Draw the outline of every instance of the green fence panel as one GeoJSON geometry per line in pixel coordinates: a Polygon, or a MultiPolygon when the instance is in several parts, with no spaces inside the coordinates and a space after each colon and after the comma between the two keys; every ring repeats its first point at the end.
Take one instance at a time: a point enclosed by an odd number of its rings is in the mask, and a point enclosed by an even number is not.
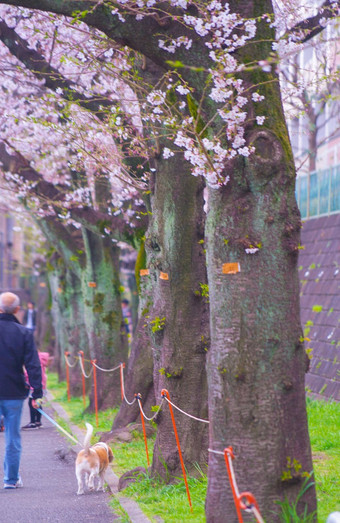
{"type": "Polygon", "coordinates": [[[330,212],[333,212],[340,211],[340,165],[337,166],[333,168],[332,169],[331,175],[330,194],[330,212]]]}
{"type": "Polygon", "coordinates": [[[321,216],[336,212],[340,212],[340,165],[334,167],[298,177],[296,183],[296,197],[302,218],[321,216]]]}

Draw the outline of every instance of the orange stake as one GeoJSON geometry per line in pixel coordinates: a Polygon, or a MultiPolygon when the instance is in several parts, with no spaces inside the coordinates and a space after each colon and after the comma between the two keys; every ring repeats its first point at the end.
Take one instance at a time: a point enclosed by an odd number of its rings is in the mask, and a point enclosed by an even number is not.
{"type": "MultiPolygon", "coordinates": [[[[191,512],[193,511],[192,506],[189,489],[187,481],[186,473],[183,459],[178,435],[175,420],[173,411],[172,406],[170,403],[168,403],[171,416],[172,420],[175,437],[178,449],[179,456],[181,464],[186,490],[191,512]]],[[[166,389],[162,389],[161,394],[162,397],[166,396],[170,401],[170,399],[169,393],[166,389]]]]}
{"type": "Polygon", "coordinates": [[[66,367],[66,372],[67,390],[67,396],[69,402],[70,400],[70,385],[69,372],[69,368],[67,358],[70,354],[70,353],[66,351],[64,352],[66,367]]]}
{"type": "Polygon", "coordinates": [[[145,423],[143,414],[142,410],[141,399],[142,398],[140,393],[139,393],[135,395],[135,396],[138,402],[140,410],[142,426],[143,428],[144,439],[146,452],[147,462],[148,466],[150,466],[150,463],[148,449],[146,433],[145,427],[145,423]]]}
{"type": "Polygon", "coordinates": [[[94,387],[94,396],[95,406],[96,424],[98,428],[98,406],[97,387],[96,366],[95,365],[96,361],[97,360],[91,360],[91,363],[93,367],[93,371],[94,387]]]}
{"type": "MultiPolygon", "coordinates": [[[[86,405],[85,388],[85,377],[83,371],[82,374],[82,384],[83,396],[83,400],[84,408],[86,405]]],[[[82,360],[83,367],[84,369],[84,353],[83,351],[79,351],[78,353],[80,356],[82,360]]]]}
{"type": "Polygon", "coordinates": [[[257,523],[264,523],[262,517],[260,513],[258,504],[253,494],[249,492],[245,492],[239,493],[236,483],[233,467],[231,461],[235,457],[233,452],[233,448],[230,446],[224,449],[224,454],[227,470],[232,491],[235,505],[239,521],[239,523],[243,523],[243,520],[241,510],[253,510],[257,523]]]}
{"type": "Polygon", "coordinates": [[[238,518],[239,519],[239,523],[243,523],[243,519],[240,506],[239,500],[239,496],[237,490],[237,488],[234,481],[234,477],[232,467],[229,461],[229,457],[234,460],[234,455],[232,447],[228,447],[224,449],[224,454],[226,466],[232,491],[233,496],[238,518]]]}
{"type": "Polygon", "coordinates": [[[124,399],[124,384],[123,382],[124,378],[123,374],[123,370],[125,367],[125,363],[121,363],[120,367],[120,371],[121,389],[121,396],[122,402],[124,399]]]}

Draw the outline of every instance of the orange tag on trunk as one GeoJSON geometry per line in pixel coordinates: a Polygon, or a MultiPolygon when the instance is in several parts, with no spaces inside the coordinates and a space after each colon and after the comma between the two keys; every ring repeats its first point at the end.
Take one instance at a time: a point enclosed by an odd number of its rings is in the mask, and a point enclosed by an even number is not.
{"type": "Polygon", "coordinates": [[[140,272],[140,276],[150,275],[149,274],[149,269],[141,269],[140,272]]]}
{"type": "Polygon", "coordinates": [[[159,278],[163,280],[169,280],[169,278],[168,273],[160,272],[160,274],[159,278]]]}
{"type": "Polygon", "coordinates": [[[222,269],[222,273],[225,274],[235,274],[239,272],[240,272],[240,265],[237,261],[236,263],[227,263],[223,264],[222,269]]]}
{"type": "Polygon", "coordinates": [[[88,287],[95,288],[97,286],[96,282],[88,282],[88,287]]]}

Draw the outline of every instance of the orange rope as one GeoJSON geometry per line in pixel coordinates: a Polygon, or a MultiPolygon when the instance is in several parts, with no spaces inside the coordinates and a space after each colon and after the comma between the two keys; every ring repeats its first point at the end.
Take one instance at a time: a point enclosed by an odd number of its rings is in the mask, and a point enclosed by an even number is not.
{"type": "MultiPolygon", "coordinates": [[[[86,405],[85,388],[85,378],[82,372],[82,384],[83,396],[83,400],[84,408],[86,405]]],[[[81,360],[82,358],[82,363],[84,363],[84,353],[83,351],[79,351],[78,354],[80,354],[81,360]]]]}
{"type": "MultiPolygon", "coordinates": [[[[183,475],[187,493],[189,503],[191,512],[193,511],[192,506],[190,494],[188,485],[187,480],[185,468],[183,459],[179,440],[176,425],[173,411],[171,403],[168,402],[174,430],[175,437],[178,449],[179,456],[181,464],[183,475]]],[[[170,398],[169,393],[166,389],[162,389],[161,393],[161,397],[166,396],[170,402],[170,398]]]]}
{"type": "Polygon", "coordinates": [[[143,430],[145,446],[147,461],[148,466],[150,466],[150,463],[148,449],[146,433],[145,427],[145,423],[142,409],[141,400],[141,394],[139,393],[134,396],[138,399],[137,400],[139,405],[140,411],[141,419],[143,430]]]}
{"type": "Polygon", "coordinates": [[[98,405],[97,386],[96,367],[95,365],[96,361],[97,360],[91,360],[91,363],[93,367],[93,371],[94,387],[94,394],[95,408],[96,422],[97,428],[99,424],[98,421],[98,405]]]}
{"type": "Polygon", "coordinates": [[[67,390],[67,396],[69,402],[70,400],[70,386],[69,371],[69,367],[67,363],[67,358],[70,354],[69,352],[65,351],[64,353],[66,364],[66,372],[67,390]]]}

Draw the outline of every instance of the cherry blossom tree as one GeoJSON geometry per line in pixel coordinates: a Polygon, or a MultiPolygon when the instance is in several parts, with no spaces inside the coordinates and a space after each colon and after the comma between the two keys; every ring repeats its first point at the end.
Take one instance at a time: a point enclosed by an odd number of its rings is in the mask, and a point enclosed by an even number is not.
{"type": "MultiPolygon", "coordinates": [[[[317,13],[303,12],[308,18],[293,19],[288,32],[281,33],[271,2],[213,2],[192,3],[182,0],[159,3],[154,1],[116,2],[36,0],[15,0],[0,3],[37,9],[70,17],[65,23],[86,23],[128,50],[130,72],[127,79],[150,79],[136,88],[144,140],[135,139],[136,133],[123,137],[122,151],[125,143],[139,143],[133,158],[144,158],[146,142],[148,160],[155,170],[149,181],[152,216],[146,237],[147,266],[150,272],[149,286],[153,301],[147,324],[153,333],[155,385],[156,397],[165,384],[183,406],[204,410],[197,400],[198,383],[204,383],[202,339],[199,345],[197,334],[191,346],[188,322],[199,282],[205,285],[202,265],[189,268],[189,254],[196,263],[200,254],[193,238],[203,240],[201,230],[203,201],[201,183],[203,177],[208,187],[205,245],[207,251],[211,344],[208,355],[209,448],[209,480],[206,511],[208,521],[222,521],[226,514],[236,521],[232,496],[226,482],[224,461],[218,453],[231,444],[237,456],[235,469],[241,489],[254,491],[266,519],[278,520],[279,508],[274,501],[296,498],[304,479],[313,471],[306,418],[304,383],[305,357],[299,314],[299,290],[297,272],[300,220],[294,194],[295,168],[283,112],[278,76],[279,63],[285,53],[293,52],[297,42],[313,38],[333,18],[339,15],[337,3],[326,0],[317,13]],[[190,402],[183,392],[190,382],[196,400],[190,402]],[[160,273],[168,275],[169,280],[159,279],[160,273]],[[198,227],[192,226],[198,215],[198,227]],[[189,353],[182,348],[190,344],[189,353]],[[183,202],[188,197],[187,209],[183,202]],[[183,336],[183,345],[177,342],[183,336]]],[[[171,474],[178,475],[179,467],[173,444],[168,435],[168,424],[163,415],[159,424],[152,471],[163,476],[162,455],[171,474]]],[[[185,459],[189,469],[196,454],[190,446],[191,421],[181,423],[185,459]]],[[[316,506],[314,489],[311,485],[301,501],[301,510],[312,514],[316,506]]],[[[191,316],[195,330],[205,316],[201,298],[198,313],[191,316]]],[[[203,429],[199,441],[205,441],[203,429]]]]}
{"type": "MultiPolygon", "coordinates": [[[[176,302],[173,316],[169,315],[170,309],[168,305],[167,326],[166,332],[171,338],[163,340],[164,347],[175,339],[179,343],[184,343],[171,327],[173,323],[179,331],[186,334],[188,342],[184,345],[189,357],[184,356],[182,348],[181,363],[189,359],[193,351],[198,354],[193,361],[194,372],[188,364],[187,372],[196,377],[192,384],[192,392],[185,381],[179,382],[189,397],[195,398],[197,390],[201,391],[202,400],[200,404],[193,403],[193,410],[197,416],[207,417],[206,399],[205,358],[209,338],[207,330],[207,307],[205,301],[197,297],[200,293],[200,285],[206,285],[205,265],[201,242],[203,235],[203,213],[202,182],[191,178],[188,171],[190,186],[197,185],[198,189],[190,192],[183,191],[182,208],[181,214],[177,203],[176,213],[178,224],[183,223],[183,210],[186,214],[186,228],[178,227],[178,242],[174,246],[174,257],[181,263],[191,261],[183,256],[184,252],[182,247],[184,240],[188,255],[192,255],[196,251],[197,258],[191,268],[192,275],[196,274],[196,283],[192,282],[195,292],[194,307],[196,311],[197,325],[185,319],[186,314],[182,313],[182,326],[178,323],[176,302]],[[192,221],[188,220],[187,210],[190,206],[191,193],[193,201],[197,200],[193,207],[192,221]],[[178,256],[178,249],[181,249],[181,257],[178,256]],[[193,237],[190,241],[187,232],[193,237]]],[[[58,95],[76,102],[100,116],[100,120],[105,117],[103,106],[113,107],[111,102],[101,99],[100,105],[94,101],[87,98],[84,106],[84,98],[70,84],[61,73],[54,68],[37,52],[31,49],[32,45],[23,40],[18,34],[19,29],[13,30],[7,24],[2,23],[2,39],[13,55],[26,65],[36,78],[43,81],[51,88],[55,89],[58,95]]],[[[146,343],[145,331],[147,327],[154,338],[154,323],[159,317],[159,304],[152,298],[153,307],[143,298],[140,311],[146,311],[141,316],[138,334],[133,343],[127,376],[126,388],[128,393],[141,392],[147,406],[154,401],[152,370],[152,364],[150,340],[146,343]]],[[[188,435],[188,449],[192,449],[191,464],[198,462],[203,466],[206,462],[207,434],[206,425],[201,426],[201,444],[197,445],[197,433],[187,424],[185,428],[188,435]]],[[[173,195],[164,189],[164,183],[169,183],[165,177],[157,176],[157,187],[162,188],[156,192],[162,197],[158,199],[158,210],[170,205],[173,195]],[[163,186],[158,181],[164,180],[163,186]],[[169,196],[170,202],[165,202],[169,196]]],[[[135,419],[138,414],[138,409],[132,409],[124,403],[115,421],[115,427],[135,419]]],[[[88,209],[83,213],[75,204],[81,195],[78,190],[68,201],[72,201],[72,209],[68,209],[68,214],[79,220],[80,212],[85,225],[89,227],[88,209]]],[[[178,382],[181,373],[176,367],[173,371],[166,363],[158,365],[155,371],[156,383],[161,372],[166,376],[174,376],[178,382]]],[[[166,232],[161,233],[155,226],[154,238],[146,243],[155,250],[158,258],[162,242],[170,240],[162,237],[166,232]]],[[[181,291],[177,287],[176,294],[182,294],[183,304],[192,299],[193,289],[184,280],[181,291]]],[[[169,457],[168,461],[173,464],[174,476],[179,465],[176,447],[172,444],[167,446],[169,457]]],[[[170,436],[168,418],[164,417],[160,422],[164,427],[158,433],[170,436]]],[[[161,75],[154,69],[150,75],[149,71],[144,74],[151,85],[161,75]]],[[[171,176],[173,187],[181,186],[182,176],[176,180],[171,176]]],[[[161,265],[157,258],[154,267],[157,275],[161,265]]],[[[134,169],[132,160],[132,179],[136,180],[135,174],[140,168],[134,169]]],[[[131,174],[131,158],[124,158],[124,163],[129,165],[131,174]]],[[[143,156],[143,144],[138,150],[139,157],[143,156]]],[[[115,135],[119,142],[120,130],[118,129],[115,135]]],[[[130,142],[129,153],[135,154],[130,142]]],[[[149,146],[149,156],[153,156],[152,147],[149,146]]],[[[103,165],[102,158],[97,157],[97,162],[103,165]]],[[[184,308],[185,313],[191,315],[190,309],[184,308]]],[[[158,397],[163,386],[160,384],[158,388],[158,397]]],[[[180,268],[176,271],[173,263],[174,272],[184,272],[180,268]]],[[[180,398],[185,395],[179,391],[177,393],[180,398]]],[[[165,166],[167,173],[169,164],[167,160],[165,166]]],[[[91,219],[91,227],[96,226],[91,219]]],[[[158,123],[156,118],[151,125],[158,123]]],[[[161,333],[157,332],[158,341],[161,333]]],[[[152,201],[151,208],[155,209],[152,201]]],[[[125,143],[127,138],[123,136],[125,143]]],[[[90,150],[93,151],[93,143],[90,150]]]]}
{"type": "Polygon", "coordinates": [[[338,60],[339,34],[337,25],[333,24],[314,39],[301,44],[297,44],[297,52],[287,57],[287,63],[280,68],[283,79],[283,98],[285,110],[290,132],[295,149],[294,153],[296,157],[297,169],[306,170],[312,172],[316,170],[318,162],[318,152],[325,143],[337,135],[340,125],[338,114],[339,102],[339,77],[338,60]]]}

